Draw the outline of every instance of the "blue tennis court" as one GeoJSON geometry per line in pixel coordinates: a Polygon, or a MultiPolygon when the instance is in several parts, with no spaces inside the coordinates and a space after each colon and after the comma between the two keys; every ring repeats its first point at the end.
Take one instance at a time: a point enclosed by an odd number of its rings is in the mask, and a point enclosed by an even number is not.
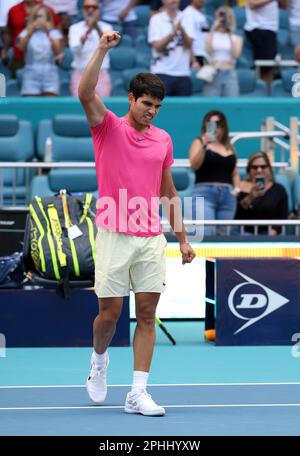
{"type": "Polygon", "coordinates": [[[16,435],[123,436],[155,435],[159,436],[198,435],[299,435],[300,403],[299,359],[292,356],[291,347],[217,347],[202,340],[203,324],[199,322],[168,323],[168,327],[177,341],[177,346],[171,346],[159,330],[150,381],[149,391],[157,402],[166,408],[166,417],[147,417],[125,414],[123,408],[126,395],[130,387],[132,367],[132,347],[111,347],[110,352],[111,362],[108,375],[109,389],[107,399],[103,406],[95,406],[90,402],[84,386],[89,365],[90,349],[82,348],[7,349],[6,358],[0,358],[0,417],[1,423],[0,434],[10,436],[16,435]]]}

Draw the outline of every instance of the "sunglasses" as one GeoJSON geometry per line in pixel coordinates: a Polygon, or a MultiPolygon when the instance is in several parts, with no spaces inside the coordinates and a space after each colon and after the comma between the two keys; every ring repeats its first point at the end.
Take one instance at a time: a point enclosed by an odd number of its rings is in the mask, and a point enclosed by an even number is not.
{"type": "Polygon", "coordinates": [[[83,6],[83,9],[86,10],[90,9],[97,10],[99,7],[96,5],[87,5],[83,6]]]}
{"type": "Polygon", "coordinates": [[[259,168],[264,169],[268,168],[268,165],[264,164],[265,165],[251,165],[251,169],[258,170],[259,168]]]}

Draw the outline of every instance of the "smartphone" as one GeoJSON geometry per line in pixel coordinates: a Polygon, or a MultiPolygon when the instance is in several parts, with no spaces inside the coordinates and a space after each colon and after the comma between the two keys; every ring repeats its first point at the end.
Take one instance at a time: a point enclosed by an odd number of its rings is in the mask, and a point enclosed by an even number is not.
{"type": "Polygon", "coordinates": [[[215,121],[210,121],[206,122],[206,133],[208,133],[209,134],[211,138],[210,142],[212,142],[216,141],[217,137],[217,125],[215,121]]]}
{"type": "Polygon", "coordinates": [[[265,188],[265,181],[264,176],[256,176],[256,183],[260,191],[263,191],[265,188]]]}
{"type": "Polygon", "coordinates": [[[225,11],[221,11],[220,14],[220,21],[225,28],[227,28],[227,18],[226,13],[225,11]]]}

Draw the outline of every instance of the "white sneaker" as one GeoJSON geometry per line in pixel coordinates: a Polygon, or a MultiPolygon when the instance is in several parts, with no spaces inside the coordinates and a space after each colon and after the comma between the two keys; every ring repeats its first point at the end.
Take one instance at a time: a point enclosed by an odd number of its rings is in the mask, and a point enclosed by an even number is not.
{"type": "Polygon", "coordinates": [[[107,368],[109,364],[109,357],[107,352],[106,357],[106,361],[104,364],[98,365],[94,361],[92,356],[90,373],[86,383],[87,391],[91,400],[97,404],[101,404],[105,400],[107,393],[107,379],[106,381],[107,368]]]}
{"type": "Polygon", "coordinates": [[[161,416],[165,415],[165,410],[163,407],[159,406],[155,403],[151,397],[152,396],[145,391],[147,390],[141,390],[140,392],[136,393],[129,392],[126,397],[125,410],[126,413],[139,413],[146,416],[161,416]]]}

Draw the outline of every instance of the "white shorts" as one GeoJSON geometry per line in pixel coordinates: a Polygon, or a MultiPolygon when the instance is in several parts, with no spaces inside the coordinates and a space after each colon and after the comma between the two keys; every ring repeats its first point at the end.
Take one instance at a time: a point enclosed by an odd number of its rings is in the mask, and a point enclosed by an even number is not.
{"type": "Polygon", "coordinates": [[[95,247],[96,251],[95,278],[95,292],[98,297],[119,297],[128,296],[131,289],[134,293],[143,292],[151,292],[160,293],[164,291],[165,285],[166,265],[164,251],[167,244],[166,237],[162,234],[156,236],[144,237],[129,235],[98,228],[95,247]]]}

